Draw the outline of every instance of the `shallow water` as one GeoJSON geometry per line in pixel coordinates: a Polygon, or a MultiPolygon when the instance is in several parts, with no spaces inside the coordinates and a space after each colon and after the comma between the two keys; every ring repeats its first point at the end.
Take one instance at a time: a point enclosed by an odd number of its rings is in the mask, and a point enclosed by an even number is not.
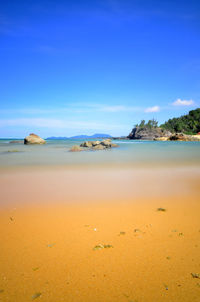
{"type": "Polygon", "coordinates": [[[141,164],[177,164],[193,164],[200,163],[200,142],[167,142],[145,141],[129,141],[125,140],[113,141],[119,145],[119,148],[114,148],[110,150],[77,152],[75,153],[68,152],[71,147],[84,141],[85,140],[47,140],[47,144],[43,145],[27,145],[16,143],[9,144],[10,140],[0,140],[0,166],[3,167],[10,166],[43,165],[65,165],[104,164],[109,164],[113,165],[120,164],[134,165],[141,164]]]}
{"type": "Polygon", "coordinates": [[[200,191],[200,143],[188,142],[118,141],[119,147],[103,151],[89,151],[74,153],[68,152],[70,147],[75,144],[80,144],[82,140],[47,141],[46,145],[36,146],[17,144],[9,144],[8,140],[0,141],[0,188],[1,192],[0,209],[0,244],[1,248],[0,259],[0,302],[25,302],[35,300],[46,302],[64,301],[75,302],[90,302],[97,301],[116,302],[120,301],[157,302],[199,302],[199,280],[192,277],[191,273],[199,275],[200,233],[199,217],[200,209],[199,197],[200,191]],[[110,249],[94,250],[97,245],[111,245],[110,249]],[[156,211],[162,207],[165,211],[156,211]],[[7,152],[16,150],[20,152],[7,152]]]}

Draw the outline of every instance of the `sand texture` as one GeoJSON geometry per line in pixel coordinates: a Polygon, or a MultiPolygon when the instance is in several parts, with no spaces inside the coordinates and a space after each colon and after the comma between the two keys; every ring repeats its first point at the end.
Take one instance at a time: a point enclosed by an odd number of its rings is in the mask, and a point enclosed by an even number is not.
{"type": "Polygon", "coordinates": [[[1,202],[0,221],[0,302],[24,302],[32,301],[59,302],[63,301],[70,302],[162,302],[200,302],[200,246],[200,170],[188,167],[175,169],[140,169],[136,170],[126,169],[76,169],[72,170],[58,169],[39,169],[13,170],[3,171],[0,175],[1,202]]]}

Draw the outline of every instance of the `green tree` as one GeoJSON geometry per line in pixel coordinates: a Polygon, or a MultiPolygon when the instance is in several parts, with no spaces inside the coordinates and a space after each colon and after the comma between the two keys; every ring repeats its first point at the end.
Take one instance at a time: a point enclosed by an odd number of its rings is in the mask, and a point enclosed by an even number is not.
{"type": "Polygon", "coordinates": [[[188,134],[195,134],[200,131],[200,108],[195,109],[197,110],[191,110],[189,113],[189,114],[182,116],[178,118],[169,119],[169,120],[160,126],[161,127],[172,132],[182,132],[188,134]]]}

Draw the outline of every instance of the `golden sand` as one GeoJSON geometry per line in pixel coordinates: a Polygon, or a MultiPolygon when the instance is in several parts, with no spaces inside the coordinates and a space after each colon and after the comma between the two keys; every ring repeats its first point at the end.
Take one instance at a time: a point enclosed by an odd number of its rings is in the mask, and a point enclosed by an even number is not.
{"type": "Polygon", "coordinates": [[[38,171],[35,169],[4,171],[0,175],[1,202],[0,223],[0,301],[19,302],[31,301],[60,302],[105,302],[109,301],[140,302],[159,302],[163,301],[176,302],[200,302],[200,280],[190,274],[200,274],[200,177],[199,169],[182,168],[176,169],[161,169],[150,170],[113,169],[105,170],[98,169],[80,170],[42,169],[38,171]],[[157,211],[158,208],[166,209],[166,211],[157,211]],[[108,244],[109,248],[100,248],[108,244]]]}

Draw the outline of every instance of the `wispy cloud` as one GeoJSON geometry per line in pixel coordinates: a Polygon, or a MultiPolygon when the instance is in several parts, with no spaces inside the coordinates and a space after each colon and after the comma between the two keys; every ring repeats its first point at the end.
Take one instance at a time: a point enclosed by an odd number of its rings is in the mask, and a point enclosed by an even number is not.
{"type": "Polygon", "coordinates": [[[141,112],[145,109],[144,108],[135,106],[113,105],[104,105],[92,103],[77,103],[73,104],[68,104],[68,106],[64,107],[65,106],[58,108],[28,108],[6,109],[2,109],[0,110],[0,114],[19,114],[38,115],[61,113],[65,112],[66,113],[73,113],[96,112],[105,112],[109,113],[126,112],[141,112]]]}
{"type": "Polygon", "coordinates": [[[143,109],[139,107],[129,106],[117,105],[115,106],[100,106],[99,109],[100,111],[107,112],[131,112],[129,111],[134,112],[140,111],[143,109]]]}
{"type": "Polygon", "coordinates": [[[101,130],[114,129],[123,128],[123,125],[118,126],[120,125],[110,124],[105,123],[101,123],[90,121],[92,122],[82,121],[68,121],[59,119],[43,118],[18,118],[14,119],[8,119],[0,120],[0,127],[21,127],[19,126],[32,127],[51,128],[56,129],[54,128],[63,129],[83,129],[81,130],[94,129],[101,130]]]}
{"type": "Polygon", "coordinates": [[[180,98],[178,99],[171,104],[174,106],[190,106],[194,104],[194,101],[192,100],[181,100],[180,98]]]}
{"type": "Polygon", "coordinates": [[[160,111],[160,107],[158,106],[152,106],[154,107],[149,107],[145,109],[145,112],[148,113],[159,112],[160,111]]]}

